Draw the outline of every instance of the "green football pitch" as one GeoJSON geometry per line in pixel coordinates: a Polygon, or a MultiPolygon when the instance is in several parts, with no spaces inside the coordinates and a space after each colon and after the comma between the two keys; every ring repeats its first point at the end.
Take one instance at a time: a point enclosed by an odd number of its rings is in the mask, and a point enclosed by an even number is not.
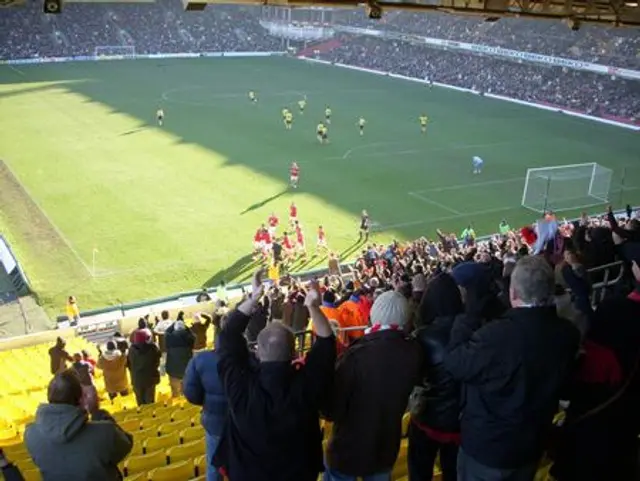
{"type": "MultiPolygon", "coordinates": [[[[495,232],[502,217],[514,226],[533,221],[535,214],[520,207],[526,168],[595,162],[614,170],[611,199],[616,206],[640,202],[640,138],[636,132],[460,92],[286,58],[252,58],[116,61],[0,67],[0,207],[0,230],[8,236],[44,306],[52,313],[61,313],[66,296],[74,293],[83,309],[139,300],[250,277],[253,233],[272,211],[286,221],[289,203],[295,200],[312,251],[318,224],[324,224],[330,247],[348,257],[361,249],[356,243],[359,212],[367,208],[376,227],[372,242],[434,236],[436,227],[459,232],[471,221],[479,235],[495,232]],[[328,145],[318,145],[314,131],[328,104],[333,110],[328,145]],[[295,191],[288,188],[288,166],[295,159],[301,165],[301,186],[295,191]],[[295,112],[293,130],[285,131],[279,111],[286,106],[295,112]],[[484,173],[475,176],[470,169],[473,154],[485,159],[484,173]],[[428,133],[421,135],[417,117],[424,112],[430,117],[428,133]],[[155,126],[155,111],[162,106],[167,117],[163,128],[155,126]],[[360,136],[356,124],[359,115],[367,120],[365,136],[360,136]],[[295,103],[305,95],[309,101],[303,116],[295,103]],[[255,89],[260,100],[252,105],[246,93],[255,89]]],[[[300,271],[327,263],[319,256],[295,265],[300,271]]],[[[579,212],[566,211],[567,218],[579,212]]]]}

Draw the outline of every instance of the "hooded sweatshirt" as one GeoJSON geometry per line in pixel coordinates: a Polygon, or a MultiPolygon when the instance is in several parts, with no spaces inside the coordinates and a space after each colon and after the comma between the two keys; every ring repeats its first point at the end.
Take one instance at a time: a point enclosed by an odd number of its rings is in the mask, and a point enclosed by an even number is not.
{"type": "Polygon", "coordinates": [[[41,404],[37,410],[35,422],[27,426],[25,433],[25,443],[30,454],[41,473],[43,481],[114,481],[122,479],[117,466],[128,454],[132,448],[132,436],[124,431],[105,413],[100,412],[100,417],[108,420],[101,421],[89,421],[86,411],[77,406],[62,404],[41,404]]]}

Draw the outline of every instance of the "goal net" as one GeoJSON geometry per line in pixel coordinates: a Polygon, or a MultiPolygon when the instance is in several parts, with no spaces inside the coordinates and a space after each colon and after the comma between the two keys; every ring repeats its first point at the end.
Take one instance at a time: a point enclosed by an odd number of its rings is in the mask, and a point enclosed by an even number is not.
{"type": "Polygon", "coordinates": [[[584,208],[609,202],[609,195],[613,171],[596,163],[586,163],[584,164],[577,164],[528,169],[522,199],[522,206],[536,212],[543,212],[547,210],[559,211],[584,208]]]}
{"type": "Polygon", "coordinates": [[[134,57],[136,53],[134,46],[96,46],[94,50],[94,57],[105,57],[126,58],[130,58],[134,57]]]}

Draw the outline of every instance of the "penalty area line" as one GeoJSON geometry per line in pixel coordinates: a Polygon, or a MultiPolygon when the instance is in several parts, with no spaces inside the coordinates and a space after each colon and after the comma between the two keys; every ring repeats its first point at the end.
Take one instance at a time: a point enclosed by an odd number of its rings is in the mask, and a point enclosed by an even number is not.
{"type": "Polygon", "coordinates": [[[454,215],[438,217],[414,221],[392,224],[380,225],[376,230],[376,232],[380,232],[390,230],[406,227],[428,224],[450,220],[454,220],[459,218],[470,217],[514,210],[521,206],[516,207],[506,207],[490,209],[454,215]]]}
{"type": "Polygon", "coordinates": [[[408,195],[427,203],[433,205],[458,216],[463,215],[462,213],[441,203],[427,197],[415,192],[408,192],[408,195]]]}
{"type": "Polygon", "coordinates": [[[26,73],[10,64],[5,64],[7,67],[16,73],[21,76],[26,76],[26,73]]]}

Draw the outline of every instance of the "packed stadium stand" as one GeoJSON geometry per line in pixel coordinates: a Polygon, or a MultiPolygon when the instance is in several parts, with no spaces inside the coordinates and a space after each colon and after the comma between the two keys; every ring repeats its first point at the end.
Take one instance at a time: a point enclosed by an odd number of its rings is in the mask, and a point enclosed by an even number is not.
{"type": "MultiPolygon", "coordinates": [[[[637,405],[639,390],[640,331],[627,320],[639,312],[625,303],[640,300],[640,256],[640,222],[630,205],[627,212],[563,222],[550,216],[532,226],[512,228],[501,223],[500,234],[480,242],[471,228],[462,235],[438,232],[438,239],[367,246],[347,277],[329,276],[322,280],[322,293],[333,293],[333,303],[357,303],[368,298],[368,315],[358,314],[360,322],[334,324],[339,355],[369,328],[369,316],[380,297],[397,290],[411,300],[411,317],[420,318],[429,280],[462,265],[480,266],[489,273],[493,291],[482,293],[508,305],[510,274],[516,262],[539,254],[555,267],[556,295],[564,300],[565,315],[582,331],[590,361],[605,359],[616,368],[605,373],[588,363],[577,380],[590,386],[570,392],[579,412],[568,411],[567,417],[580,419],[602,405],[614,429],[599,425],[584,436],[624,434],[619,453],[606,453],[616,464],[637,447],[637,405]],[[601,321],[613,312],[622,313],[614,335],[590,334],[590,323],[606,330],[601,321]],[[627,424],[617,432],[621,419],[609,412],[616,409],[629,416],[627,424]],[[617,311],[602,311],[616,302],[623,306],[617,311]],[[584,374],[592,367],[595,377],[584,374]]],[[[197,14],[183,12],[180,2],[159,1],[152,4],[68,4],[60,16],[36,15],[41,6],[36,3],[5,11],[0,17],[0,59],[92,55],[101,47],[132,47],[137,54],[215,51],[285,51],[284,39],[269,35],[261,25],[259,7],[215,6],[197,14]]],[[[637,122],[640,115],[640,86],[639,82],[590,73],[428,48],[404,42],[340,33],[331,49],[315,54],[319,59],[394,73],[589,113],[593,115],[637,122]]],[[[473,18],[395,12],[374,25],[358,13],[342,12],[332,20],[337,25],[360,26],[505,47],[639,69],[639,32],[590,27],[573,32],[559,24],[517,19],[489,23],[473,18]]],[[[101,369],[96,369],[94,380],[101,407],[110,413],[122,429],[133,435],[133,448],[119,466],[126,481],[173,481],[204,480],[211,461],[206,458],[205,431],[201,424],[200,407],[189,404],[183,396],[172,396],[173,386],[163,372],[153,403],[139,406],[133,393],[109,399],[101,369]]],[[[25,427],[34,421],[37,405],[47,402],[47,386],[51,379],[48,352],[53,343],[38,344],[0,352],[0,445],[27,481],[43,479],[23,442],[25,427]]],[[[314,289],[308,283],[292,283],[282,289],[271,289],[260,301],[265,310],[245,334],[253,346],[261,329],[270,321],[281,320],[301,335],[295,350],[302,359],[313,344],[305,296],[314,289]]],[[[391,471],[392,481],[409,481],[409,432],[413,414],[404,413],[398,430],[402,435],[391,471]]],[[[67,350],[72,353],[87,349],[91,357],[98,357],[95,345],[80,337],[68,337],[67,350]]],[[[551,480],[550,461],[535,454],[538,480],[551,480]]],[[[332,422],[321,420],[323,447],[326,451],[332,435],[332,422]]],[[[199,308],[210,313],[221,307],[213,301],[203,303],[199,308]]],[[[567,473],[572,473],[572,454],[565,455],[567,473]]],[[[472,291],[473,286],[456,277],[456,285],[472,291]]],[[[584,479],[560,472],[557,480],[584,479]]],[[[434,478],[441,479],[441,461],[437,461],[434,478]]],[[[218,329],[208,331],[209,349],[218,329]]],[[[481,382],[470,374],[460,382],[481,382]]],[[[464,434],[454,442],[472,444],[464,434]]],[[[392,322],[384,330],[398,330],[392,322]]],[[[633,481],[612,476],[611,481],[633,481]]],[[[619,467],[606,465],[611,474],[619,467]]],[[[474,298],[463,299],[471,307],[474,298]]],[[[588,481],[606,481],[595,476],[588,481]]]]}

